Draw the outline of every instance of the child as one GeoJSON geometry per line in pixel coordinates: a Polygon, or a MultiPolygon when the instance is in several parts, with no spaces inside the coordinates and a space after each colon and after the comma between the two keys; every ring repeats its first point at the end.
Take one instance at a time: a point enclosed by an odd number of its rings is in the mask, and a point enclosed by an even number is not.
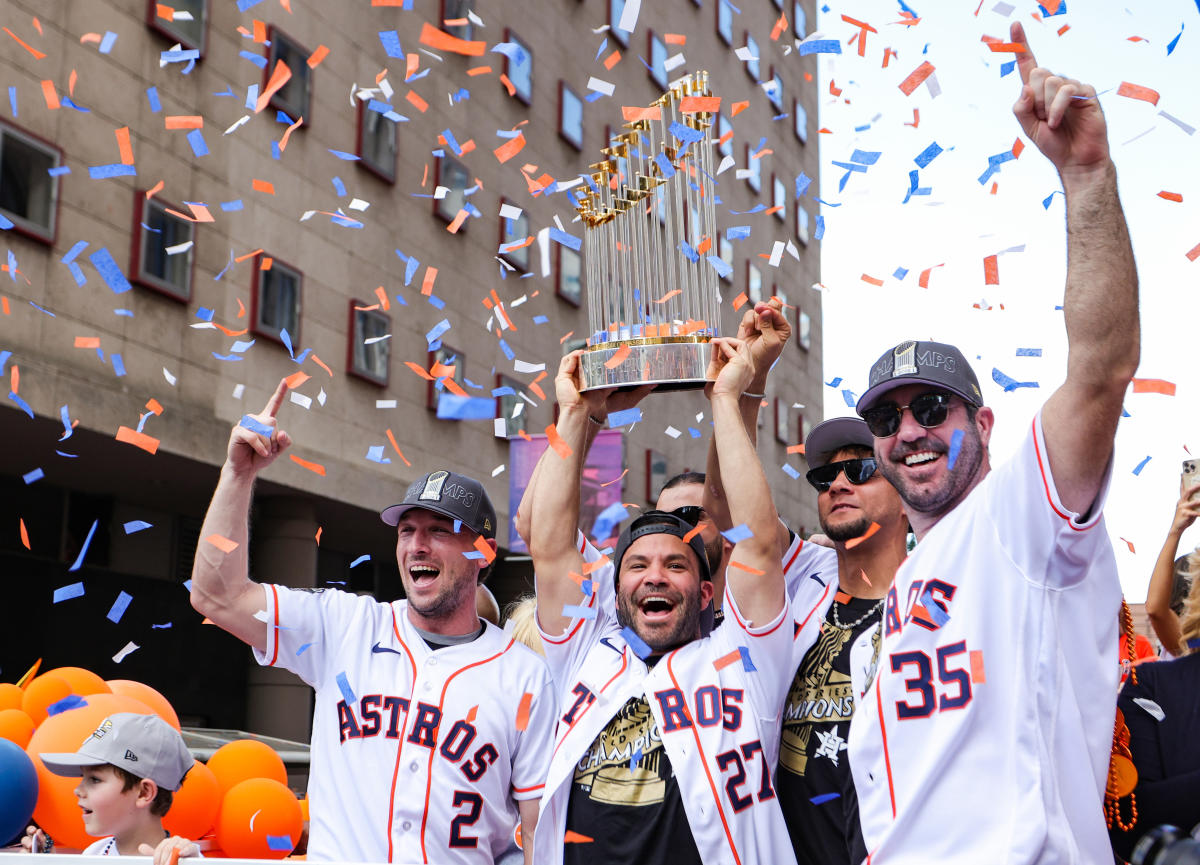
{"type": "MultiPolygon", "coordinates": [[[[75,791],[87,834],[101,838],[81,852],[85,855],[153,855],[156,865],[164,865],[178,849],[176,856],[198,856],[198,846],[186,839],[171,836],[163,829],[162,820],[170,808],[174,794],[194,762],[179,732],[155,715],[119,713],[108,716],[75,753],[46,753],[39,755],[48,770],[57,775],[82,778],[75,791]]],[[[48,852],[54,844],[41,831],[30,825],[21,845],[32,852],[48,852]]]]}

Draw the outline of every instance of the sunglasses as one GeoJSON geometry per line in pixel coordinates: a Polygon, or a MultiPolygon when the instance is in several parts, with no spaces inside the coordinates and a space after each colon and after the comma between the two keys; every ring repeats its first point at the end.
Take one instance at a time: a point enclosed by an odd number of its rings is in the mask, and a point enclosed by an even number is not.
{"type": "Polygon", "coordinates": [[[877,466],[875,458],[867,457],[834,462],[809,470],[806,475],[807,480],[819,493],[828,491],[840,473],[844,472],[848,481],[857,486],[865,483],[875,474],[877,466]]]}
{"type": "Polygon", "coordinates": [[[703,507],[699,506],[684,506],[671,510],[670,512],[694,527],[703,519],[707,518],[707,514],[703,507]]]}
{"type": "Polygon", "coordinates": [[[862,417],[872,434],[878,438],[885,438],[895,435],[900,427],[903,411],[909,408],[915,421],[924,428],[935,428],[946,421],[951,405],[952,395],[945,392],[927,392],[916,397],[906,406],[898,406],[894,403],[887,403],[870,408],[863,412],[862,417]]]}

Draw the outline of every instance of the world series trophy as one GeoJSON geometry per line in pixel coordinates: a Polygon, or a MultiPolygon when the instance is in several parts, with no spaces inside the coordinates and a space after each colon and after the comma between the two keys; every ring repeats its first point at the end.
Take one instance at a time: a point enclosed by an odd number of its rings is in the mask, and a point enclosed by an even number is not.
{"type": "Polygon", "coordinates": [[[588,190],[578,199],[577,208],[585,227],[584,260],[590,335],[580,363],[583,390],[656,384],[661,391],[703,387],[709,359],[709,341],[719,333],[720,301],[717,272],[706,259],[714,250],[716,233],[715,184],[710,128],[719,100],[710,94],[706,71],[676,81],[670,90],[649,107],[632,112],[635,116],[602,152],[606,159],[589,167],[591,174],[584,176],[588,190]]]}

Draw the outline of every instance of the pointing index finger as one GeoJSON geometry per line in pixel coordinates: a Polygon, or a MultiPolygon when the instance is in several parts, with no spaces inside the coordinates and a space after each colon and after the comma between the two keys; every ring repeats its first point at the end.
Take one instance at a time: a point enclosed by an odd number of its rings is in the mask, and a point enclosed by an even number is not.
{"type": "Polygon", "coordinates": [[[269,399],[263,412],[264,415],[271,418],[275,418],[287,392],[288,388],[286,377],[280,381],[275,391],[269,399]]]}
{"type": "Polygon", "coordinates": [[[1025,51],[1016,53],[1015,58],[1020,76],[1023,84],[1028,84],[1030,73],[1037,65],[1037,60],[1028,44],[1023,26],[1020,22],[1014,21],[1010,27],[1010,41],[1024,45],[1025,51]]]}

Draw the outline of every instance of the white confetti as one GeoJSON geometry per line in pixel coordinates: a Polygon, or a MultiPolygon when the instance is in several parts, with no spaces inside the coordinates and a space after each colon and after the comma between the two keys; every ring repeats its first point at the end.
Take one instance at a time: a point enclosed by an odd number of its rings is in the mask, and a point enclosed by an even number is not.
{"type": "Polygon", "coordinates": [[[757,61],[759,58],[753,54],[748,46],[743,46],[736,49],[735,56],[740,60],[744,62],[753,61],[757,61]]]}
{"type": "Polygon", "coordinates": [[[386,334],[381,336],[368,338],[364,340],[364,345],[371,345],[391,338],[392,334],[386,334]]]}
{"type": "Polygon", "coordinates": [[[682,65],[686,62],[683,53],[678,53],[668,58],[664,63],[664,70],[670,72],[682,65]]]}
{"type": "Polygon", "coordinates": [[[235,385],[232,394],[233,398],[240,400],[244,396],[245,386],[242,382],[235,385]]]}
{"type": "Polygon", "coordinates": [[[535,373],[545,370],[545,362],[541,363],[535,364],[518,359],[514,360],[514,368],[515,372],[523,374],[528,373],[535,373]]]}
{"type": "Polygon", "coordinates": [[[393,409],[397,407],[397,401],[394,399],[381,399],[376,401],[376,409],[393,409]]]}
{"type": "Polygon", "coordinates": [[[171,373],[165,366],[162,370],[165,379],[171,386],[175,386],[177,381],[176,376],[171,373]]]}
{"type": "Polygon", "coordinates": [[[327,397],[326,393],[322,387],[317,397],[317,400],[320,405],[323,406],[325,405],[327,397]]]}
{"type": "Polygon", "coordinates": [[[1165,719],[1165,714],[1160,705],[1154,701],[1147,698],[1134,698],[1133,702],[1144,710],[1158,721],[1160,722],[1165,719]]]}
{"type": "Polygon", "coordinates": [[[295,391],[289,391],[289,398],[292,403],[299,405],[306,409],[310,409],[312,402],[312,398],[295,391]]]}
{"type": "Polygon", "coordinates": [[[236,121],[223,132],[223,135],[229,135],[241,126],[249,122],[250,118],[250,115],[244,115],[236,121]]]}
{"type": "Polygon", "coordinates": [[[493,478],[504,472],[506,467],[505,464],[501,464],[492,471],[491,475],[493,478]]]}
{"type": "Polygon", "coordinates": [[[507,433],[506,422],[504,418],[494,418],[494,436],[497,438],[507,438],[507,433]]]}
{"type": "Polygon", "coordinates": [[[681,435],[681,431],[677,429],[672,426],[668,426],[665,430],[665,434],[674,439],[678,439],[681,435]]]}
{"type": "Polygon", "coordinates": [[[176,245],[165,247],[165,251],[168,256],[180,254],[186,252],[192,248],[195,241],[189,240],[176,245]]]}
{"type": "Polygon", "coordinates": [[[348,205],[348,209],[358,211],[364,211],[370,207],[370,203],[364,200],[355,197],[348,205]]]}
{"type": "Polygon", "coordinates": [[[604,81],[593,76],[589,78],[587,86],[588,90],[599,92],[606,96],[612,96],[615,90],[615,85],[609,82],[604,81]]]}
{"type": "Polygon", "coordinates": [[[500,217],[506,219],[519,219],[523,212],[522,209],[511,204],[506,203],[501,205],[499,213],[500,217]]]}
{"type": "Polygon", "coordinates": [[[127,656],[140,647],[139,645],[131,641],[115,655],[114,655],[112,659],[114,663],[121,663],[127,656]]]}
{"type": "Polygon", "coordinates": [[[772,267],[778,267],[782,257],[786,244],[782,241],[775,241],[773,247],[768,263],[772,267]]]}
{"type": "Polygon", "coordinates": [[[627,0],[623,9],[616,28],[631,33],[636,29],[636,27],[641,5],[641,0],[627,0]]]}

